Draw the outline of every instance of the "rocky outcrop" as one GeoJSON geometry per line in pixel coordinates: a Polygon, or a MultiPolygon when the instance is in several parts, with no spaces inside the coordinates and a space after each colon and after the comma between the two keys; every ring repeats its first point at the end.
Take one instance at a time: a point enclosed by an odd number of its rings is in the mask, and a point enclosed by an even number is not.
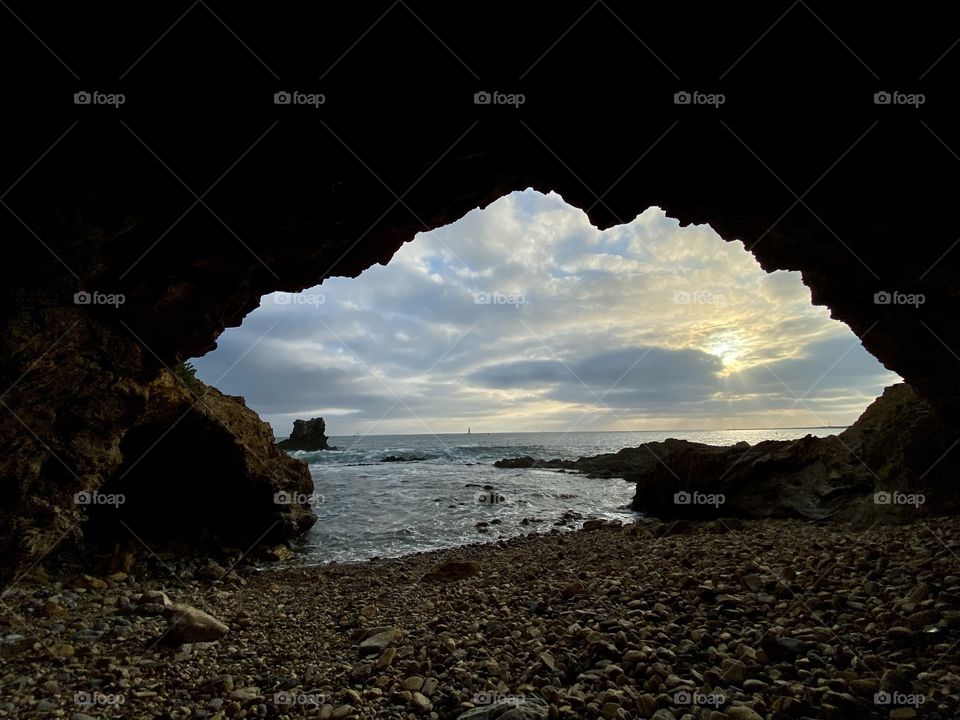
{"type": "Polygon", "coordinates": [[[313,483],[306,465],[274,447],[272,429],[244,404],[243,398],[226,395],[194,379],[188,386],[165,370],[147,388],[146,408],[135,425],[126,433],[118,448],[125,460],[109,480],[89,492],[90,497],[122,498],[122,503],[90,502],[83,533],[90,540],[132,539],[132,532],[147,541],[189,540],[193,543],[208,541],[247,549],[256,542],[260,548],[290,540],[315,523],[313,483]]]}
{"type": "Polygon", "coordinates": [[[0,557],[0,583],[77,531],[73,494],[102,485],[125,462],[119,443],[143,410],[146,388],[163,367],[210,351],[224,328],[238,325],[269,291],[303,289],[332,276],[355,276],[374,263],[386,263],[403,243],[519,188],[555,191],[603,228],[629,221],[653,204],[684,223],[709,223],[727,240],[741,239],[766,270],[801,270],[814,300],[862,336],[864,345],[960,429],[960,375],[953,364],[960,341],[956,198],[960,190],[956,161],[956,35],[960,6],[942,2],[930,7],[857,2],[739,6],[611,1],[544,14],[540,5],[495,0],[479,5],[434,2],[329,4],[281,1],[270,10],[234,3],[213,21],[202,3],[178,20],[164,3],[149,8],[36,1],[6,35],[5,97],[17,98],[0,136],[0,154],[10,171],[3,189],[4,282],[0,286],[0,557]],[[885,68],[894,36],[899,66],[914,68],[928,100],[922,107],[875,99],[896,89],[885,68]],[[296,90],[291,68],[316,67],[306,91],[325,94],[322,106],[275,102],[275,94],[296,90]],[[521,108],[483,101],[494,90],[525,95],[521,108]],[[724,94],[721,107],[682,102],[693,91],[724,94]],[[613,103],[643,87],[643,111],[624,111],[613,103]],[[894,292],[924,295],[921,306],[886,301],[894,292]],[[124,94],[125,104],[97,105],[90,95],[124,94]],[[317,56],[313,28],[334,39],[317,56]],[[175,33],[150,44],[176,20],[175,33]]]}
{"type": "Polygon", "coordinates": [[[851,427],[835,436],[820,437],[808,436],[794,441],[768,441],[749,446],[716,447],[676,440],[650,444],[631,456],[634,465],[626,470],[625,477],[638,483],[632,507],[661,518],[749,517],[797,517],[851,521],[859,525],[880,521],[905,521],[932,514],[955,513],[960,507],[960,494],[954,481],[960,464],[950,453],[955,440],[930,403],[918,397],[907,384],[888,387],[851,427]]]}
{"type": "Polygon", "coordinates": [[[277,443],[277,447],[290,451],[314,451],[335,449],[328,446],[328,439],[325,433],[325,423],[322,417],[308,420],[295,419],[290,437],[277,443]]]}
{"type": "Polygon", "coordinates": [[[802,517],[817,520],[840,520],[867,523],[875,521],[902,521],[930,514],[956,512],[960,506],[960,494],[952,480],[960,469],[960,462],[949,454],[956,440],[931,404],[916,395],[907,384],[891,385],[850,427],[838,435],[823,437],[807,436],[796,440],[717,446],[672,439],[574,461],[521,458],[496,462],[499,467],[565,468],[604,477],[621,477],[638,485],[631,507],[653,516],[666,519],[802,517]]]}

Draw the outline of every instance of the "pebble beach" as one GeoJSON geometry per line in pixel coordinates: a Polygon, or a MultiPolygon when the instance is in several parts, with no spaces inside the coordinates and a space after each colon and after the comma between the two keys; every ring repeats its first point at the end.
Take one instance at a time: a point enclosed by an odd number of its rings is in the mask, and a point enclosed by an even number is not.
{"type": "Polygon", "coordinates": [[[1,624],[0,718],[287,718],[532,718],[756,720],[760,718],[954,718],[960,716],[960,519],[936,519],[854,533],[834,525],[786,520],[617,524],[599,521],[578,532],[543,534],[386,560],[283,569],[243,562],[146,558],[123,571],[98,576],[61,567],[57,576],[36,571],[3,593],[1,624]]]}

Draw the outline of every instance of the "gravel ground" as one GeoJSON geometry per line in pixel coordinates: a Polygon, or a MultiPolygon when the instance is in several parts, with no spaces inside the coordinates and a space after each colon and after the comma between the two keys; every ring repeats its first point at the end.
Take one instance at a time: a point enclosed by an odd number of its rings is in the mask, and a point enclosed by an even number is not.
{"type": "Polygon", "coordinates": [[[608,524],[575,533],[534,535],[496,543],[356,564],[263,571],[243,565],[230,572],[229,562],[174,562],[168,575],[156,563],[99,578],[63,568],[51,577],[39,572],[4,593],[0,619],[0,717],[127,718],[558,718],[751,720],[758,718],[958,718],[960,708],[960,520],[950,518],[856,533],[800,521],[769,521],[662,524],[651,520],[623,527],[608,524]],[[168,641],[190,623],[167,634],[170,611],[160,593],[217,617],[230,628],[220,640],[175,646],[168,641]]]}

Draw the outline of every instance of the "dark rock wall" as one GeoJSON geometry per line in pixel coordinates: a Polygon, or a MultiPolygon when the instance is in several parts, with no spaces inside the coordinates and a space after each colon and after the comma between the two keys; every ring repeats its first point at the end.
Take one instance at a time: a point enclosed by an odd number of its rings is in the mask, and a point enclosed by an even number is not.
{"type": "Polygon", "coordinates": [[[560,6],[538,0],[524,3],[369,2],[331,11],[326,3],[279,2],[265,8],[226,3],[103,4],[12,3],[13,16],[0,29],[5,109],[0,126],[4,175],[0,213],[5,272],[0,309],[5,324],[0,362],[0,548],[5,575],[77,530],[55,499],[103,483],[124,461],[119,444],[142,410],[145,386],[165,366],[210,350],[225,327],[237,325],[267,291],[301,289],[332,275],[354,276],[373,263],[386,263],[402,243],[515,189],[555,190],[602,228],[624,222],[654,203],[685,223],[709,223],[726,239],[742,239],[766,269],[801,269],[815,300],[852,327],[870,351],[911,383],[956,428],[960,394],[957,268],[955,208],[960,184],[957,87],[959,7],[952,3],[570,3],[560,6]],[[324,93],[327,102],[318,108],[272,103],[281,89],[324,93]],[[521,108],[473,104],[481,89],[525,93],[521,108]],[[921,308],[873,304],[874,293],[886,290],[925,294],[921,308]],[[720,108],[673,104],[676,91],[724,92],[720,108]],[[924,92],[923,107],[875,105],[875,92],[924,92]],[[74,105],[74,92],[124,93],[121,107],[74,105]],[[119,307],[73,304],[79,289],[125,295],[119,307]]]}

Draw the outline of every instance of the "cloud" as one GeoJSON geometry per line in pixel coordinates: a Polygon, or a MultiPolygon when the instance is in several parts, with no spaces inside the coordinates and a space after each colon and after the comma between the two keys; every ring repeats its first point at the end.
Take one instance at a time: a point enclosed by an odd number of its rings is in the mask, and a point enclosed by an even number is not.
{"type": "Polygon", "coordinates": [[[797,272],[764,273],[740,242],[725,242],[708,226],[681,227],[658,208],[649,208],[630,223],[601,232],[557,196],[528,191],[510,194],[450,225],[420,235],[400,249],[388,266],[373,266],[356,279],[332,278],[300,295],[269,294],[241,326],[223,333],[216,351],[195,361],[200,377],[229,393],[241,395],[284,435],[296,417],[325,415],[332,433],[352,434],[358,425],[369,433],[461,431],[468,422],[480,430],[566,429],[571,425],[604,429],[786,424],[850,423],[884,385],[898,381],[861,347],[849,328],[831,319],[827,309],[813,306],[797,272]]]}

